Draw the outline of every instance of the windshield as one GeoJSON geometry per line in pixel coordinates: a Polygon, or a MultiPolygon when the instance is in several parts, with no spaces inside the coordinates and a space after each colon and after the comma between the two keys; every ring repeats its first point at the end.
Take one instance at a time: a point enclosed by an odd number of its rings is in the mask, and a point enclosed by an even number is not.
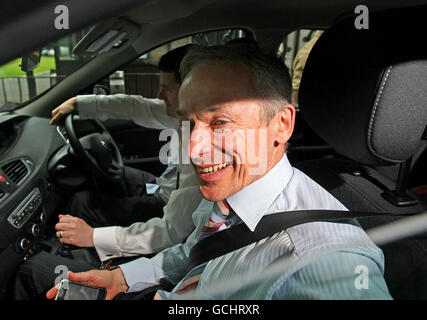
{"type": "Polygon", "coordinates": [[[72,53],[72,49],[90,29],[85,29],[61,38],[60,39],[45,46],[41,50],[41,57],[39,66],[31,71],[27,72],[21,71],[21,56],[0,66],[0,111],[10,111],[18,108],[24,105],[28,101],[38,96],[62,80],[88,61],[91,57],[77,57],[72,53]]]}

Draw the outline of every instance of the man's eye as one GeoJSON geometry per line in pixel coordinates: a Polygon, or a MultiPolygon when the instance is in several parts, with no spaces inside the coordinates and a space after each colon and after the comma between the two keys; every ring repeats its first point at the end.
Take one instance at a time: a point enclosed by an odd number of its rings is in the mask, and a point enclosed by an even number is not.
{"type": "Polygon", "coordinates": [[[214,123],[215,126],[223,126],[229,123],[227,122],[229,121],[223,120],[216,120],[214,123]]]}

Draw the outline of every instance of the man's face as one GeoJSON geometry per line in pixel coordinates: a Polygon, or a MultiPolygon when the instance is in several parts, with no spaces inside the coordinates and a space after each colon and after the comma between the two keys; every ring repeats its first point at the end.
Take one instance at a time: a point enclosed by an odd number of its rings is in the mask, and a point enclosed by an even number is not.
{"type": "Polygon", "coordinates": [[[190,121],[191,126],[190,157],[198,177],[202,196],[211,201],[222,200],[241,190],[264,175],[282,158],[285,149],[284,145],[292,134],[295,109],[290,105],[282,111],[268,124],[263,121],[260,104],[261,100],[252,96],[253,86],[247,69],[236,63],[221,61],[209,61],[195,67],[186,78],[181,87],[179,95],[180,105],[180,114],[190,121]]]}
{"type": "Polygon", "coordinates": [[[160,87],[158,95],[158,98],[164,101],[166,106],[166,112],[168,116],[172,117],[176,117],[176,111],[178,107],[178,94],[180,85],[174,80],[174,72],[160,72],[160,87]]]}

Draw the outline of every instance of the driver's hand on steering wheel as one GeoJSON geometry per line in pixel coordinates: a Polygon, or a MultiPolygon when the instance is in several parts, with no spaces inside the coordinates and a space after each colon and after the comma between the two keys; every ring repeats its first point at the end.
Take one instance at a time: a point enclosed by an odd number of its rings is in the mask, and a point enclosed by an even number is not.
{"type": "Polygon", "coordinates": [[[63,103],[52,111],[52,119],[50,120],[50,124],[53,125],[61,125],[62,127],[62,122],[68,114],[72,113],[73,112],[77,109],[77,97],[72,97],[63,103]]]}
{"type": "Polygon", "coordinates": [[[56,231],[57,229],[56,235],[62,243],[74,245],[80,247],[94,247],[93,237],[94,229],[86,223],[83,219],[71,216],[72,215],[59,215],[59,222],[55,226],[56,231]]]}

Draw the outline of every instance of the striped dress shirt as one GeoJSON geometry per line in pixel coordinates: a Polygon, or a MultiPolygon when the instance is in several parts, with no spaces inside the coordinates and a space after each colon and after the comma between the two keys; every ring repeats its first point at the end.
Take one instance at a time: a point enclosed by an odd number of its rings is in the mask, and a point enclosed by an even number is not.
{"type": "MultiPolygon", "coordinates": [[[[197,274],[201,274],[197,287],[193,292],[197,298],[210,299],[391,299],[383,276],[384,268],[384,257],[381,250],[374,244],[360,227],[350,224],[326,222],[312,222],[291,227],[272,236],[229,253],[186,271],[190,249],[203,237],[203,228],[208,221],[214,209],[214,203],[202,200],[192,217],[196,228],[184,243],[166,249],[150,259],[141,258],[120,266],[129,287],[129,292],[139,291],[156,284],[163,277],[176,285],[172,292],[158,291],[162,299],[182,299],[183,295],[176,293],[182,282],[197,274]],[[258,282],[238,280],[243,275],[263,280],[258,282]],[[288,263],[282,268],[277,268],[277,264],[285,258],[288,263]],[[360,276],[365,276],[362,282],[360,276]]],[[[263,177],[225,200],[248,228],[253,231],[263,215],[284,211],[305,210],[347,210],[342,204],[319,185],[299,170],[291,166],[285,154],[282,160],[263,177]]]]}

